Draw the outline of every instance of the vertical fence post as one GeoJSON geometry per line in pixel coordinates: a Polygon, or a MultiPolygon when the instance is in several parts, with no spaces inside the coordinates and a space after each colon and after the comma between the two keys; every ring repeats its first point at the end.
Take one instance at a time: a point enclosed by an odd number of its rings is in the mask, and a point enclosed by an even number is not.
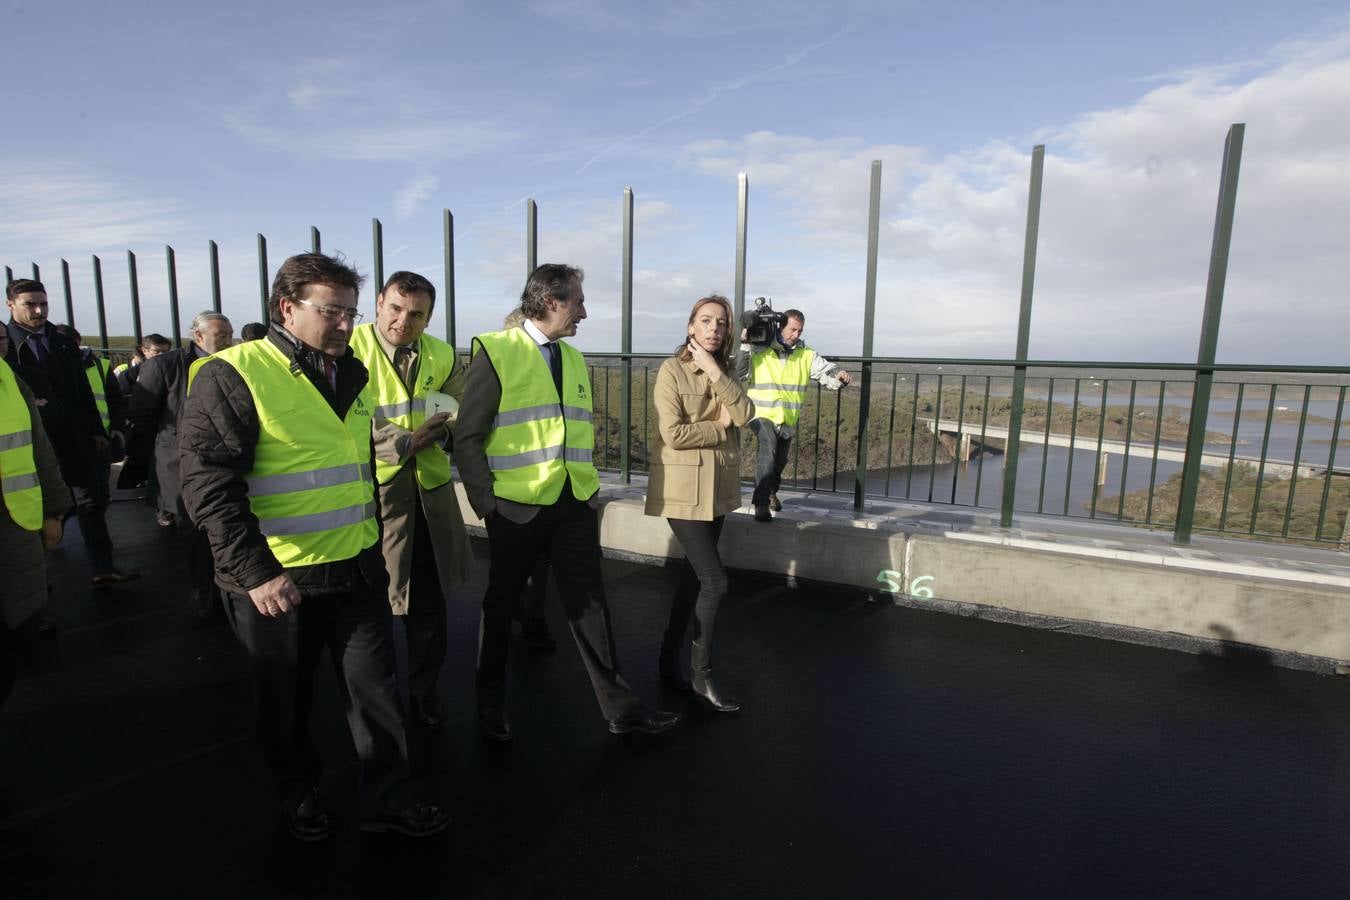
{"type": "Polygon", "coordinates": [[[38,263],[32,261],[31,265],[32,275],[32,279],[36,281],[41,281],[41,271],[38,263]]]}
{"type": "Polygon", "coordinates": [[[1009,424],[1005,452],[1000,523],[1002,527],[1011,527],[1013,520],[1025,393],[1030,330],[1041,201],[1045,145],[1036,145],[1033,149],[1029,190],[1016,350],[1009,424]]]}
{"type": "Polygon", "coordinates": [[[538,219],[537,205],[534,200],[530,198],[527,202],[526,245],[526,257],[527,279],[537,267],[537,253],[538,219]]]}
{"type": "Polygon", "coordinates": [[[107,348],[108,344],[106,313],[101,266],[101,262],[98,255],[92,257],[94,281],[96,308],[101,347],[107,348]]]}
{"type": "Polygon", "coordinates": [[[374,268],[374,293],[378,293],[383,288],[384,278],[383,244],[382,237],[382,224],[378,218],[372,218],[372,233],[374,268]]]}
{"type": "Polygon", "coordinates": [[[449,209],[443,209],[443,243],[445,282],[443,303],[445,310],[446,341],[453,349],[456,345],[455,273],[454,266],[454,238],[453,215],[449,209]]]}
{"type": "Polygon", "coordinates": [[[171,319],[172,337],[175,348],[181,349],[182,345],[179,300],[176,273],[176,259],[174,249],[166,244],[166,259],[171,319]]]}
{"type": "Polygon", "coordinates": [[[14,281],[12,268],[8,265],[5,267],[6,285],[7,286],[14,281]]]}
{"type": "Polygon", "coordinates": [[[865,360],[862,365],[861,390],[859,405],[858,444],[855,478],[854,509],[858,514],[863,511],[867,482],[869,416],[872,378],[872,363],[877,275],[882,164],[880,160],[872,160],[871,173],[868,227],[868,248],[865,290],[863,353],[865,360]]]}
{"type": "Polygon", "coordinates": [[[269,277],[266,239],[263,234],[257,233],[257,249],[259,273],[260,306],[264,322],[268,320],[268,311],[269,277]]]}
{"type": "Polygon", "coordinates": [[[220,314],[222,308],[218,246],[214,240],[208,240],[212,303],[213,311],[220,314]]]}
{"type": "Polygon", "coordinates": [[[136,257],[133,251],[127,251],[128,272],[133,321],[133,333],[135,341],[134,346],[139,347],[142,340],[142,329],[136,257]]]}
{"type": "Polygon", "coordinates": [[[311,248],[311,252],[317,254],[322,252],[321,234],[319,230],[316,226],[311,226],[310,230],[311,248]]]}
{"type": "Polygon", "coordinates": [[[68,262],[62,257],[61,262],[62,279],[66,311],[67,322],[70,326],[75,327],[75,317],[73,305],[73,295],[71,285],[69,266],[68,262]]]}
{"type": "Polygon", "coordinates": [[[748,174],[738,173],[738,208],[736,242],[735,280],[734,286],[736,309],[736,320],[731,323],[733,337],[739,341],[740,324],[745,308],[746,259],[748,226],[748,174]]]}
{"type": "MultiPolygon", "coordinates": [[[[1187,545],[1191,540],[1213,377],[1232,231],[1245,125],[1238,123],[1231,126],[1225,141],[1202,324],[1187,440],[1173,541],[1187,545]]],[[[1297,478],[1297,470],[1290,478],[1297,478]]]]}
{"type": "MultiPolygon", "coordinates": [[[[623,194],[622,268],[621,278],[622,316],[621,351],[624,355],[622,361],[620,432],[620,465],[624,483],[631,483],[630,434],[631,421],[632,347],[633,228],[634,196],[631,187],[625,187],[623,194]]],[[[732,339],[729,333],[727,339],[732,339]]]]}

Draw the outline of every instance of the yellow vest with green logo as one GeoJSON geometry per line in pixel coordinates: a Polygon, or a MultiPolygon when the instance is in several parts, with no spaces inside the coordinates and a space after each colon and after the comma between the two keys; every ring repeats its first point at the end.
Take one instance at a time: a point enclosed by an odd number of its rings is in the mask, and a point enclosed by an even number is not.
{"type": "Polygon", "coordinates": [[[29,531],[38,531],[42,523],[42,495],[33,452],[33,425],[28,406],[18,386],[16,376],[6,362],[0,357],[0,487],[8,513],[16,524],[29,531]]]}
{"type": "Polygon", "coordinates": [[[368,387],[355,399],[344,420],[339,420],[329,403],[304,373],[293,372],[287,358],[267,339],[240,344],[193,363],[188,386],[202,365],[218,361],[237,370],[251,392],[260,425],[252,470],[247,475],[249,504],[275,558],[285,568],[347,560],[374,544],[378,536],[375,493],[370,466],[372,416],[368,387]]]}
{"type": "Polygon", "coordinates": [[[473,343],[473,352],[486,352],[501,383],[501,399],[485,447],[496,497],[527,504],[548,505],[559,499],[564,482],[570,478],[574,497],[587,500],[599,489],[599,477],[592,460],[595,442],[590,381],[583,354],[561,341],[556,345],[562,349],[562,404],[554,385],[550,368],[534,339],[520,327],[478,336],[473,343]]]}
{"type": "Polygon", "coordinates": [[[751,356],[750,383],[747,395],[755,407],[755,417],[765,419],[775,424],[793,426],[798,422],[810,379],[811,368],[816,356],[815,351],[803,346],[798,346],[784,358],[770,347],[754,351],[751,356]]]}
{"type": "Polygon", "coordinates": [[[106,381],[108,362],[95,353],[92,357],[94,365],[86,366],[85,372],[91,388],[99,415],[105,431],[109,431],[111,426],[108,403],[106,393],[106,381]]]}
{"type": "MultiPolygon", "coordinates": [[[[375,333],[375,324],[366,324],[353,329],[350,345],[354,354],[363,361],[370,374],[369,391],[373,399],[376,424],[382,419],[409,431],[417,430],[426,420],[425,398],[429,391],[438,390],[452,374],[456,363],[456,353],[446,342],[424,334],[419,339],[416,383],[411,397],[375,333]]],[[[416,455],[417,482],[424,490],[431,490],[448,482],[451,477],[450,458],[439,445],[431,445],[416,455]]],[[[387,484],[403,467],[376,457],[376,479],[381,484],[387,484]]]]}

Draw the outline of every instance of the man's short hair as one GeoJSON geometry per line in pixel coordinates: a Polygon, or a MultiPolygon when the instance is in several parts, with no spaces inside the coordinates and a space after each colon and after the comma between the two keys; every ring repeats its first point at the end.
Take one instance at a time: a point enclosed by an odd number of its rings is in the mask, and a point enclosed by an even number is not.
{"type": "Polygon", "coordinates": [[[392,287],[405,297],[417,294],[426,294],[431,300],[429,311],[434,310],[436,295],[435,287],[428,279],[421,275],[413,272],[401,270],[391,274],[381,289],[382,294],[386,292],[392,287]]]}
{"type": "Polygon", "coordinates": [[[34,279],[24,278],[14,280],[7,285],[6,294],[7,300],[12,300],[21,294],[38,292],[46,294],[46,290],[42,282],[34,279]]]}
{"type": "Polygon", "coordinates": [[[264,323],[252,322],[244,325],[240,333],[241,340],[245,342],[264,338],[267,333],[267,327],[264,323]]]}
{"type": "Polygon", "coordinates": [[[562,264],[549,263],[538,266],[530,275],[521,296],[520,309],[527,318],[538,319],[547,315],[546,299],[551,298],[556,300],[567,301],[573,298],[574,288],[582,283],[585,274],[581,268],[562,264]]]}
{"type": "Polygon", "coordinates": [[[365,279],[339,255],[330,256],[322,253],[305,253],[290,257],[279,268],[274,279],[268,302],[269,315],[274,322],[281,323],[280,302],[283,298],[294,301],[302,298],[306,287],[313,285],[323,285],[335,288],[349,288],[358,294],[365,279]]]}
{"type": "Polygon", "coordinates": [[[143,336],[139,345],[139,349],[154,349],[167,350],[172,346],[172,342],[166,337],[158,333],[151,333],[143,336]]]}
{"type": "Polygon", "coordinates": [[[788,309],[783,312],[785,319],[789,319],[796,318],[804,327],[805,321],[805,316],[800,310],[794,309],[788,309]]]}
{"type": "Polygon", "coordinates": [[[194,317],[190,325],[189,331],[196,331],[202,328],[207,322],[214,321],[223,321],[229,324],[228,317],[213,310],[207,310],[199,313],[194,317]]]}

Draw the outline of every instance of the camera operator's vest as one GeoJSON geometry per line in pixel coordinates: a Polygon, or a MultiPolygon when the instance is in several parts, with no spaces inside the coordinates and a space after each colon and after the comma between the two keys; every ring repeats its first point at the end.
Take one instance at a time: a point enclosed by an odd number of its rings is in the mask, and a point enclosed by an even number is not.
{"type": "Polygon", "coordinates": [[[247,474],[249,505],[276,560],[285,568],[347,560],[374,544],[378,536],[375,491],[370,469],[372,419],[368,387],[355,399],[344,420],[338,419],[329,403],[305,375],[299,372],[269,340],[257,340],[231,347],[192,364],[188,387],[202,365],[216,360],[237,370],[252,395],[260,427],[252,468],[247,474]]]}
{"type": "Polygon", "coordinates": [[[14,523],[29,531],[38,531],[42,523],[42,494],[33,451],[33,424],[28,405],[21,392],[14,372],[4,360],[0,357],[0,487],[6,508],[14,523]]]}
{"type": "Polygon", "coordinates": [[[751,354],[750,385],[747,394],[755,406],[755,417],[767,420],[777,425],[794,426],[798,422],[810,379],[810,372],[816,356],[815,350],[799,345],[783,359],[777,351],[770,348],[758,349],[751,354]]]}
{"type": "MultiPolygon", "coordinates": [[[[438,390],[453,373],[456,360],[454,350],[445,342],[425,334],[418,339],[418,362],[416,383],[410,397],[403,380],[386,354],[375,333],[375,325],[369,324],[354,328],[350,342],[353,353],[365,363],[370,375],[369,391],[373,396],[374,416],[412,432],[426,421],[425,397],[429,391],[438,390]]],[[[417,480],[422,489],[431,490],[447,483],[451,477],[450,459],[441,447],[433,444],[415,456],[417,480]]],[[[383,485],[392,480],[403,467],[376,457],[376,480],[383,485]]]]}
{"type": "Polygon", "coordinates": [[[91,358],[94,364],[85,366],[86,376],[92,391],[96,407],[105,431],[109,431],[111,426],[108,402],[106,394],[107,389],[106,382],[108,362],[101,357],[91,351],[91,358]]]}
{"type": "Polygon", "coordinates": [[[524,504],[549,505],[559,498],[564,482],[570,478],[574,497],[587,500],[599,489],[599,478],[592,459],[595,443],[590,382],[583,355],[563,341],[556,344],[562,351],[562,403],[554,385],[550,368],[534,339],[520,327],[475,337],[472,350],[486,352],[501,383],[501,398],[485,447],[495,496],[524,504]]]}

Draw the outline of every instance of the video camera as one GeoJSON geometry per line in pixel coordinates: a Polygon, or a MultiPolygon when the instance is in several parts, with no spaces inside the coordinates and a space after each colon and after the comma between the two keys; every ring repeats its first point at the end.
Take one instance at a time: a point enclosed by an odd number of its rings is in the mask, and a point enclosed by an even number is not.
{"type": "Polygon", "coordinates": [[[741,323],[745,333],[745,342],[752,344],[769,344],[786,323],[787,318],[785,314],[774,310],[769,299],[761,296],[754,299],[755,309],[744,312],[741,323]]]}

